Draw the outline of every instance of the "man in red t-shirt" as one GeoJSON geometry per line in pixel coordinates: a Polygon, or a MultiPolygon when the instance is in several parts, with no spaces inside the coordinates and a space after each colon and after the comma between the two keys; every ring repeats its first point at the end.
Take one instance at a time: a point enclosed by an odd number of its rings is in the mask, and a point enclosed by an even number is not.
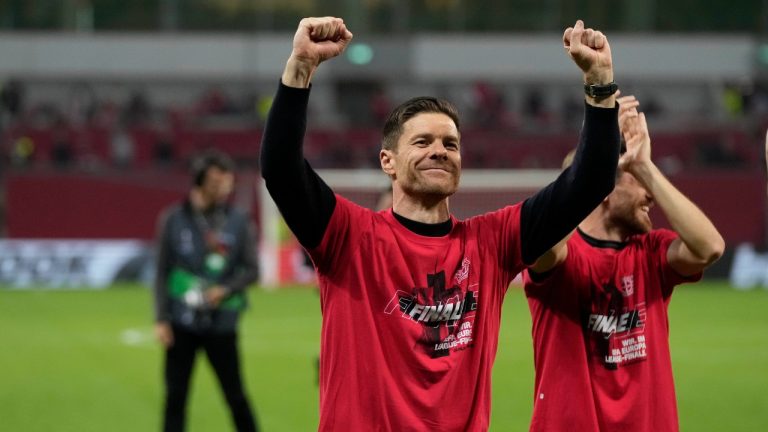
{"type": "Polygon", "coordinates": [[[535,397],[531,431],[677,431],[678,423],[668,339],[667,308],[675,285],[700,279],[703,270],[722,255],[725,241],[705,215],[666,179],[650,159],[650,139],[644,115],[637,112],[638,102],[633,96],[618,98],[620,128],[626,142],[627,152],[620,158],[615,190],[578,226],[576,232],[553,248],[524,273],[525,289],[532,315],[535,370],[535,397]],[[653,228],[648,212],[657,203],[668,219],[674,231],[653,228]]]}
{"type": "Polygon", "coordinates": [[[267,189],[292,231],[310,255],[317,270],[322,314],[320,373],[320,431],[485,431],[489,425],[491,369],[497,348],[502,301],[510,280],[575,228],[613,188],[619,150],[618,113],[609,44],[603,33],[585,28],[581,21],[564,32],[564,48],[583,72],[586,96],[584,125],[574,164],[551,184],[522,203],[460,222],[449,213],[448,199],[458,188],[461,165],[459,117],[451,103],[435,97],[416,97],[395,108],[384,125],[380,165],[392,182],[392,207],[376,212],[359,206],[332,192],[304,159],[302,149],[311,77],[321,62],[341,54],[352,37],[341,19],[329,17],[302,19],[265,128],[260,162],[267,189]]]}

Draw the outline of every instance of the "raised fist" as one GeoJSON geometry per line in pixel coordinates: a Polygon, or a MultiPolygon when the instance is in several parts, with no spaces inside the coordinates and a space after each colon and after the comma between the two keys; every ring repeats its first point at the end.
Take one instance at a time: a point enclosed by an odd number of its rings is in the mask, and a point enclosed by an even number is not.
{"type": "Polygon", "coordinates": [[[342,53],[353,37],[352,33],[347,29],[342,19],[333,17],[321,17],[319,18],[305,18],[301,20],[293,41],[292,58],[311,67],[316,67],[324,61],[337,56],[342,53]]]}
{"type": "Polygon", "coordinates": [[[564,49],[583,72],[586,84],[606,84],[613,81],[613,75],[611,51],[607,38],[599,31],[588,28],[585,29],[583,21],[578,20],[574,27],[570,27],[565,30],[563,37],[564,49]]]}

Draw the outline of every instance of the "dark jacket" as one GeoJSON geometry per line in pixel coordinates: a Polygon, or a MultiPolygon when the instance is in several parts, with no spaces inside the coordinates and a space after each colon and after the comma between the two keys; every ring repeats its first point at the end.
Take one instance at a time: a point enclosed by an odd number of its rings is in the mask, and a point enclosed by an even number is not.
{"type": "Polygon", "coordinates": [[[247,286],[257,280],[259,272],[256,251],[256,240],[255,229],[247,214],[230,206],[218,206],[204,212],[197,211],[187,200],[166,210],[159,219],[157,242],[157,272],[154,286],[155,312],[155,321],[167,321],[191,331],[222,333],[235,332],[240,311],[246,306],[244,291],[247,286]],[[212,285],[222,285],[231,292],[215,309],[201,301],[201,292],[212,285]]]}

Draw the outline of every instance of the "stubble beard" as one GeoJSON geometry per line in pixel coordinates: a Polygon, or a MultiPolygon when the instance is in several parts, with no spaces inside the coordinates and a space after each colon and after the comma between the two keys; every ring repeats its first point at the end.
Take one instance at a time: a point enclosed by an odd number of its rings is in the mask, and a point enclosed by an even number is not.
{"type": "Polygon", "coordinates": [[[645,234],[651,231],[653,228],[652,222],[648,214],[644,212],[635,206],[629,206],[622,209],[614,219],[617,224],[629,235],[634,235],[645,234]]]}
{"type": "Polygon", "coordinates": [[[422,196],[437,200],[447,198],[454,194],[458,189],[459,177],[452,174],[451,180],[440,181],[426,178],[427,176],[420,173],[408,172],[408,184],[403,186],[404,191],[412,195],[422,196]]]}

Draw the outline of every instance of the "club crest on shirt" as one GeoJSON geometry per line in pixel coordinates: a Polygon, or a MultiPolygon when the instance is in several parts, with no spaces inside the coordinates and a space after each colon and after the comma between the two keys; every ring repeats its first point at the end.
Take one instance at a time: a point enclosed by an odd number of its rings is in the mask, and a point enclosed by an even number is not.
{"type": "Polygon", "coordinates": [[[621,286],[620,290],[623,296],[627,297],[631,296],[634,292],[634,279],[633,275],[629,275],[621,277],[621,286]]]}
{"type": "Polygon", "coordinates": [[[469,274],[470,264],[469,259],[465,257],[462,261],[460,269],[455,272],[454,279],[456,284],[459,285],[465,280],[466,280],[469,274]]]}

